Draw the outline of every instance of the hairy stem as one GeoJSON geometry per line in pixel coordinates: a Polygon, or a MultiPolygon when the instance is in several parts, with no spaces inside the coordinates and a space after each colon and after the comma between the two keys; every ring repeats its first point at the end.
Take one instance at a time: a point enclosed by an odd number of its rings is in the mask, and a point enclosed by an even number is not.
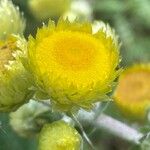
{"type": "Polygon", "coordinates": [[[92,149],[92,150],[96,150],[96,149],[91,141],[84,130],[84,129],[82,125],[74,113],[71,113],[73,120],[75,121],[82,133],[82,135],[92,149]]]}
{"type": "Polygon", "coordinates": [[[104,114],[102,114],[98,116],[95,122],[96,122],[96,126],[99,128],[101,128],[125,140],[132,142],[136,144],[139,144],[140,143],[140,139],[144,136],[143,134],[139,132],[135,129],[115,119],[114,119],[111,117],[104,114]]]}

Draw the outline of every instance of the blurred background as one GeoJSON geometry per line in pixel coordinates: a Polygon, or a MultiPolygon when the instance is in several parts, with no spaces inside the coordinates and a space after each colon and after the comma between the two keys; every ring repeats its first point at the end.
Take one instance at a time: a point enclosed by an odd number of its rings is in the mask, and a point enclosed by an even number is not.
{"type": "MultiPolygon", "coordinates": [[[[82,20],[86,20],[90,21],[95,20],[102,20],[107,23],[117,31],[115,32],[119,35],[119,39],[122,43],[121,49],[121,53],[122,61],[120,65],[123,67],[129,66],[135,63],[145,63],[150,62],[150,0],[75,0],[71,2],[65,2],[65,0],[13,0],[13,3],[18,6],[23,13],[26,20],[26,26],[24,36],[25,34],[26,39],[30,34],[35,35],[37,28],[42,26],[43,22],[47,23],[49,17],[53,19],[53,20],[57,21],[60,16],[69,14],[73,19],[76,15],[82,20]],[[51,11],[46,11],[47,8],[51,11]]],[[[9,119],[8,114],[2,113],[0,115],[0,150],[37,150],[37,141],[36,136],[29,138],[25,138],[21,137],[12,130],[9,124],[9,119]]],[[[139,147],[134,145],[131,143],[122,140],[99,129],[96,129],[90,138],[92,139],[93,143],[99,147],[99,150],[136,150],[140,149],[139,147]]],[[[134,124],[131,122],[122,116],[122,115],[113,103],[114,102],[110,102],[109,106],[105,109],[105,113],[111,116],[129,124],[134,124]]],[[[148,128],[146,124],[139,125],[142,126],[142,130],[146,131],[150,129],[148,125],[148,128]]],[[[87,132],[91,132],[91,126],[85,126],[87,132]]],[[[90,150],[88,147],[84,150],[90,150]]]]}

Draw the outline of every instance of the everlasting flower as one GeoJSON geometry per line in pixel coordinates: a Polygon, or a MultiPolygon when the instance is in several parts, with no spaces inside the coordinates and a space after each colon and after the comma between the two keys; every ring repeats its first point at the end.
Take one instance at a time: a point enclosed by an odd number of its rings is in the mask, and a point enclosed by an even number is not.
{"type": "MultiPolygon", "coordinates": [[[[21,52],[20,48],[19,47],[22,42],[21,43],[21,39],[13,37],[12,37],[3,42],[1,40],[0,45],[0,111],[9,111],[13,110],[19,106],[27,101],[31,95],[31,93],[28,89],[30,86],[30,77],[28,73],[25,70],[23,66],[20,61],[19,56],[21,52]]],[[[24,47],[23,44],[22,47],[24,47]]]]}
{"type": "Polygon", "coordinates": [[[128,68],[124,71],[120,77],[118,86],[115,92],[114,98],[115,96],[115,101],[117,104],[125,114],[130,116],[138,118],[145,117],[146,113],[146,111],[150,106],[150,65],[148,64],[144,64],[140,65],[136,65],[128,68]]]}
{"type": "Polygon", "coordinates": [[[51,124],[46,124],[43,128],[40,134],[39,139],[39,150],[80,150],[82,145],[82,140],[78,132],[72,127],[66,123],[62,121],[58,121],[51,124]]]}
{"type": "Polygon", "coordinates": [[[119,48],[117,40],[109,26],[104,26],[107,28],[100,28],[94,35],[92,32],[92,28],[89,23],[85,23],[75,22],[71,23],[66,20],[60,19],[57,25],[55,26],[54,22],[50,21],[48,26],[45,26],[37,31],[36,40],[32,37],[29,38],[28,47],[29,67],[33,74],[37,82],[38,86],[49,94],[50,98],[55,105],[64,110],[68,110],[75,106],[75,107],[79,106],[87,109],[91,108],[93,102],[100,100],[100,98],[104,98],[105,94],[111,91],[112,87],[112,82],[116,77],[118,73],[116,69],[119,62],[119,48]]]}
{"type": "Polygon", "coordinates": [[[69,8],[71,0],[29,0],[28,3],[30,10],[35,17],[40,20],[46,19],[52,17],[57,17],[61,16],[61,14],[65,12],[69,8]]]}
{"type": "Polygon", "coordinates": [[[22,15],[19,11],[19,7],[15,7],[11,1],[7,0],[1,0],[0,3],[0,39],[4,39],[11,34],[23,34],[23,33],[25,26],[25,21],[22,15]]]}

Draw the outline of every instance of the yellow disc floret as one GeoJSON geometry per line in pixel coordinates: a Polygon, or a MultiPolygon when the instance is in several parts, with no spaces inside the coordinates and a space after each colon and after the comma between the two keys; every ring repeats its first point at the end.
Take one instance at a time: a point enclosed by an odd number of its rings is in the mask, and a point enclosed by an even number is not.
{"type": "Polygon", "coordinates": [[[80,149],[82,145],[82,140],[78,132],[72,127],[66,123],[62,121],[58,121],[51,124],[46,124],[43,128],[40,134],[39,139],[39,150],[80,150],[80,149]]]}
{"type": "Polygon", "coordinates": [[[117,74],[116,67],[118,65],[119,59],[118,43],[116,41],[115,37],[100,29],[97,33],[93,34],[91,25],[87,23],[70,23],[69,21],[60,19],[56,27],[52,21],[50,21],[48,27],[44,27],[38,31],[36,36],[36,40],[31,37],[29,39],[28,48],[29,64],[32,71],[38,83],[49,95],[51,99],[55,104],[60,106],[67,110],[75,106],[80,106],[85,108],[89,108],[93,102],[98,100],[111,90],[111,85],[117,74]]]}
{"type": "Polygon", "coordinates": [[[146,111],[150,105],[150,65],[148,64],[139,64],[141,65],[136,65],[132,67],[127,68],[122,74],[120,77],[119,83],[115,93],[115,100],[116,102],[126,114],[131,115],[129,116],[140,118],[145,116],[146,115],[146,111]]]}

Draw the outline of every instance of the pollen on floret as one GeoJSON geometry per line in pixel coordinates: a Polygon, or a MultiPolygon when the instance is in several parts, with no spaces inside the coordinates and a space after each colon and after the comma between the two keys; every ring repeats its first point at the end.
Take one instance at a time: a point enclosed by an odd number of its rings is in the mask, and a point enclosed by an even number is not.
{"type": "Polygon", "coordinates": [[[15,41],[11,40],[13,41],[10,40],[9,41],[3,42],[0,43],[0,72],[4,72],[8,65],[15,60],[15,57],[13,56],[13,52],[16,48],[16,46],[15,41]]]}

